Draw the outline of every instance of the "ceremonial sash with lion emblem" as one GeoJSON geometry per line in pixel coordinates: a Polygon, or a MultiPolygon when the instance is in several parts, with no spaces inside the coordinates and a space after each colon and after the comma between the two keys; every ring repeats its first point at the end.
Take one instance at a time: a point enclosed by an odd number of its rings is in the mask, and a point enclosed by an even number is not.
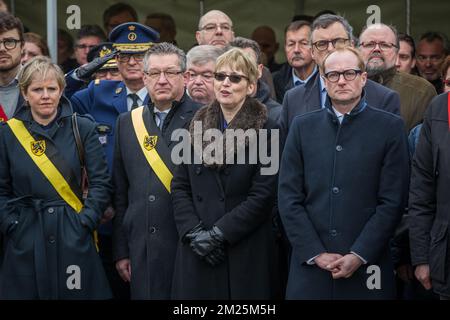
{"type": "Polygon", "coordinates": [[[158,136],[149,134],[145,126],[143,118],[143,113],[144,107],[139,107],[132,110],[131,115],[133,125],[138,142],[145,157],[150,166],[169,193],[171,192],[170,188],[170,184],[173,177],[171,172],[162,159],[158,152],[156,147],[158,143],[158,136]]]}
{"type": "MultiPolygon", "coordinates": [[[[52,152],[53,163],[46,154],[47,146],[45,140],[35,140],[33,137],[24,125],[22,121],[12,118],[7,123],[15,136],[29,156],[58,193],[62,198],[65,201],[78,213],[82,210],[83,204],[80,199],[72,189],[76,190],[75,183],[68,183],[64,177],[64,175],[69,177],[70,182],[74,180],[73,175],[66,172],[61,174],[60,169],[62,169],[63,164],[63,159],[56,159],[56,152],[52,152]],[[53,162],[57,162],[60,168],[58,169],[53,162]]],[[[63,171],[69,171],[67,168],[63,171]]]]}

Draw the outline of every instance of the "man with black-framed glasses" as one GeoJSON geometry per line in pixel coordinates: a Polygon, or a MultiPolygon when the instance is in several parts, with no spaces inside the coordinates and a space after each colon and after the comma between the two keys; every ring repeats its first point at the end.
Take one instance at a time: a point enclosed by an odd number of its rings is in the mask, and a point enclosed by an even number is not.
{"type": "MultiPolygon", "coordinates": [[[[298,115],[325,107],[325,102],[327,91],[323,79],[317,70],[304,86],[296,87],[286,92],[283,103],[283,108],[280,117],[281,142],[285,140],[291,123],[293,118],[298,115]]],[[[318,17],[312,24],[311,41],[311,51],[312,57],[316,64],[320,65],[329,53],[335,51],[337,47],[344,46],[353,46],[353,40],[352,28],[346,19],[340,16],[327,14],[318,17]]],[[[366,99],[369,103],[383,110],[396,114],[400,114],[400,101],[397,93],[373,81],[369,80],[365,83],[366,99]]]]}
{"type": "Polygon", "coordinates": [[[366,65],[368,78],[398,93],[400,97],[400,113],[404,121],[407,132],[422,121],[425,110],[436,93],[432,85],[426,80],[416,76],[397,71],[396,67],[396,63],[399,52],[399,42],[397,30],[393,27],[385,24],[374,24],[364,28],[359,37],[359,47],[366,65]]]}
{"type": "Polygon", "coordinates": [[[359,52],[351,47],[342,47],[327,55],[320,67],[327,93],[325,108],[294,118],[285,146],[280,167],[278,198],[280,214],[289,240],[292,246],[291,262],[286,294],[287,299],[329,300],[358,299],[395,299],[395,280],[389,248],[389,242],[406,205],[409,180],[409,155],[403,121],[396,115],[381,111],[367,101],[365,89],[367,80],[364,62],[359,52]]]}
{"type": "Polygon", "coordinates": [[[16,111],[21,105],[23,101],[18,85],[17,76],[21,68],[20,60],[24,43],[22,22],[17,18],[6,12],[0,12],[0,122],[6,121],[13,116],[16,111]]]}
{"type": "MultiPolygon", "coordinates": [[[[145,52],[159,40],[159,34],[151,28],[138,23],[123,23],[112,30],[109,37],[114,49],[119,51],[115,57],[122,81],[95,80],[90,82],[87,88],[77,92],[71,98],[74,111],[83,114],[90,114],[97,123],[97,133],[106,153],[109,168],[112,173],[113,153],[116,121],[119,115],[148,103],[149,97],[143,81],[143,60],[145,52]]],[[[104,213],[105,224],[100,225],[99,232],[99,241],[100,253],[115,297],[123,299],[128,297],[127,289],[115,270],[112,255],[112,226],[111,219],[114,214],[111,207],[104,213]]]]}

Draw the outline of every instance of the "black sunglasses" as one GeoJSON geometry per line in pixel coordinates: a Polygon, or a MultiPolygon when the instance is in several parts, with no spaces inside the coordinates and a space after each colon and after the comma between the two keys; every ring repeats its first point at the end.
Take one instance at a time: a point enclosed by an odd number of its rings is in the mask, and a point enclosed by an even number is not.
{"type": "Polygon", "coordinates": [[[249,78],[243,75],[236,75],[234,74],[228,75],[224,73],[214,73],[214,76],[215,80],[222,82],[228,77],[230,82],[236,84],[240,83],[240,82],[243,78],[247,80],[249,78]]]}

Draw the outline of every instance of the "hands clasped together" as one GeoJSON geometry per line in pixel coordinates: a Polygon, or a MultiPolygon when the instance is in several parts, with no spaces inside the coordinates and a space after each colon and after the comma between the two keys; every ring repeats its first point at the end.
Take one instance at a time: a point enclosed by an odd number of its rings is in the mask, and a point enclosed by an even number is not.
{"type": "Polygon", "coordinates": [[[333,253],[322,253],[315,258],[314,261],[317,266],[327,271],[331,271],[333,279],[346,278],[351,277],[356,270],[363,264],[362,260],[353,253],[347,254],[343,256],[339,254],[333,253]]]}

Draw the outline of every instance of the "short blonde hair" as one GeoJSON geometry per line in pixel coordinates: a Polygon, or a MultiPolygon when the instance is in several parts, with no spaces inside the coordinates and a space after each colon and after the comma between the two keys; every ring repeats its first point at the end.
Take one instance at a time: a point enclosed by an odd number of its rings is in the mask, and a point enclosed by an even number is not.
{"type": "Polygon", "coordinates": [[[216,72],[224,66],[228,66],[237,71],[241,71],[249,79],[249,83],[256,84],[258,77],[258,68],[256,64],[255,59],[251,57],[248,53],[239,48],[233,48],[218,57],[216,62],[215,71],[216,72]]]}
{"type": "Polygon", "coordinates": [[[31,59],[24,65],[19,73],[18,77],[19,87],[22,92],[26,93],[29,86],[31,85],[32,81],[37,79],[42,80],[46,79],[50,77],[54,77],[62,92],[64,89],[66,84],[64,74],[60,67],[52,62],[49,57],[40,56],[36,56],[31,59]]]}
{"type": "Polygon", "coordinates": [[[327,54],[322,63],[320,66],[320,70],[321,74],[325,74],[325,64],[327,60],[332,54],[345,52],[347,51],[352,53],[357,57],[358,61],[358,68],[363,72],[365,72],[365,64],[361,54],[360,51],[352,47],[348,46],[343,46],[337,48],[333,51],[327,54]]]}

